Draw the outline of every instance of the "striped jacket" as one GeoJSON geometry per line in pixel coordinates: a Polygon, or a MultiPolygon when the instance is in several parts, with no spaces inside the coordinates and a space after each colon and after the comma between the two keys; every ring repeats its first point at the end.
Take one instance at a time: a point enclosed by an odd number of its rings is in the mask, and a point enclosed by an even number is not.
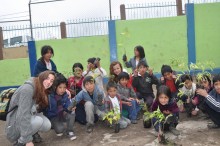
{"type": "Polygon", "coordinates": [[[220,112],[220,94],[217,93],[215,89],[213,89],[206,98],[206,102],[210,108],[211,108],[217,112],[220,112]]]}

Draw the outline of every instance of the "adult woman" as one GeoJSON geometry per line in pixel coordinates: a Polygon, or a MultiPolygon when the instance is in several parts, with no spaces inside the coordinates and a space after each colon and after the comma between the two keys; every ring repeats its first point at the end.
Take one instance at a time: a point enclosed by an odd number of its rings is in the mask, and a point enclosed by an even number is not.
{"type": "Polygon", "coordinates": [[[33,146],[33,139],[32,135],[33,135],[39,131],[45,132],[51,129],[51,125],[50,121],[43,115],[38,112],[42,110],[48,106],[48,95],[55,78],[55,73],[52,71],[45,71],[41,73],[40,73],[38,77],[31,78],[18,88],[14,94],[13,95],[10,103],[9,110],[15,108],[13,107],[18,106],[12,112],[8,113],[6,123],[6,135],[9,141],[14,142],[16,142],[15,146],[22,146],[24,145],[29,146],[33,146]]]}

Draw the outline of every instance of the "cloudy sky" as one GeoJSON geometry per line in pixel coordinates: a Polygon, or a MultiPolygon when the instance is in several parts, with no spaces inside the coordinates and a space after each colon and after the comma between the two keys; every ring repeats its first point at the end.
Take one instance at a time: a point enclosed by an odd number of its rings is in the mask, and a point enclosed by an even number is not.
{"type": "MultiPolygon", "coordinates": [[[[58,22],[65,21],[69,19],[79,19],[92,18],[105,17],[109,16],[109,0],[64,0],[62,1],[52,2],[48,3],[36,4],[31,4],[31,10],[33,23],[55,22],[58,21],[58,22]]],[[[12,20],[25,19],[29,19],[28,6],[29,0],[0,0],[1,5],[0,6],[0,22],[3,21],[12,20]]],[[[176,1],[174,0],[111,0],[112,8],[112,15],[115,16],[120,16],[120,4],[133,4],[148,3],[162,1],[176,1]]],[[[38,2],[47,1],[47,0],[31,0],[32,3],[38,2]]],[[[4,25],[6,24],[2,24],[0,25],[4,25]]]]}

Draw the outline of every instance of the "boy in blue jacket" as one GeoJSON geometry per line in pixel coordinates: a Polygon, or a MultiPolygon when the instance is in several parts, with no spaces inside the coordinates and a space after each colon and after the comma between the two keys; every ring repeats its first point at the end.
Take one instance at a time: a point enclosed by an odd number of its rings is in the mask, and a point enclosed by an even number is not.
{"type": "Polygon", "coordinates": [[[55,131],[57,135],[57,136],[61,136],[65,133],[67,134],[70,139],[71,140],[77,139],[76,138],[75,134],[74,136],[73,127],[75,119],[75,114],[74,110],[76,109],[69,109],[68,107],[70,106],[71,102],[72,101],[68,98],[68,94],[66,92],[67,84],[67,80],[62,74],[58,73],[56,76],[56,78],[54,84],[55,88],[53,93],[49,95],[49,106],[46,111],[46,116],[50,119],[52,126],[55,131]],[[64,122],[68,123],[67,124],[67,126],[65,128],[64,122]]]}
{"type": "Polygon", "coordinates": [[[74,101],[77,105],[80,101],[84,100],[85,102],[85,106],[84,104],[86,114],[87,128],[87,132],[90,133],[93,131],[94,122],[95,118],[94,119],[94,114],[96,114],[101,118],[105,117],[104,116],[104,91],[102,91],[97,87],[99,86],[95,86],[95,81],[93,77],[91,76],[86,76],[83,81],[83,85],[85,89],[86,90],[81,90],[76,96],[73,100],[73,103],[74,101]]]}
{"type": "Polygon", "coordinates": [[[205,101],[204,106],[207,113],[211,119],[214,123],[207,124],[208,128],[219,128],[220,126],[220,74],[219,74],[215,76],[214,75],[213,82],[214,88],[211,92],[207,93],[208,92],[204,89],[197,89],[196,93],[204,97],[205,101]]]}

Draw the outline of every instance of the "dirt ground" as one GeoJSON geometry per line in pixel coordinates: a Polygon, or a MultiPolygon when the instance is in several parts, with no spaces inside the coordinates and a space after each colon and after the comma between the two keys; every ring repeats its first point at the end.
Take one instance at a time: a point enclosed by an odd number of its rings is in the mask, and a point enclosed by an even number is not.
{"type": "MultiPolygon", "coordinates": [[[[44,141],[39,144],[34,144],[37,146],[70,146],[74,145],[81,146],[161,146],[161,144],[158,144],[156,133],[153,128],[147,129],[143,128],[142,118],[140,119],[137,124],[133,124],[116,134],[112,128],[106,127],[104,123],[100,122],[96,123],[94,129],[93,133],[87,134],[85,125],[80,125],[79,123],[75,123],[75,133],[77,136],[77,140],[71,141],[65,136],[57,137],[53,129],[46,133],[40,133],[44,141]]],[[[165,134],[169,141],[170,141],[169,146],[220,146],[220,141],[219,137],[220,133],[220,129],[211,129],[211,130],[207,128],[207,123],[210,121],[200,114],[196,117],[188,118],[187,119],[184,113],[181,113],[180,117],[180,121],[176,128],[182,133],[177,137],[170,133],[169,132],[165,134]]],[[[5,123],[1,121],[0,124],[0,146],[6,146],[11,145],[7,140],[4,134],[4,127],[5,123]]]]}

